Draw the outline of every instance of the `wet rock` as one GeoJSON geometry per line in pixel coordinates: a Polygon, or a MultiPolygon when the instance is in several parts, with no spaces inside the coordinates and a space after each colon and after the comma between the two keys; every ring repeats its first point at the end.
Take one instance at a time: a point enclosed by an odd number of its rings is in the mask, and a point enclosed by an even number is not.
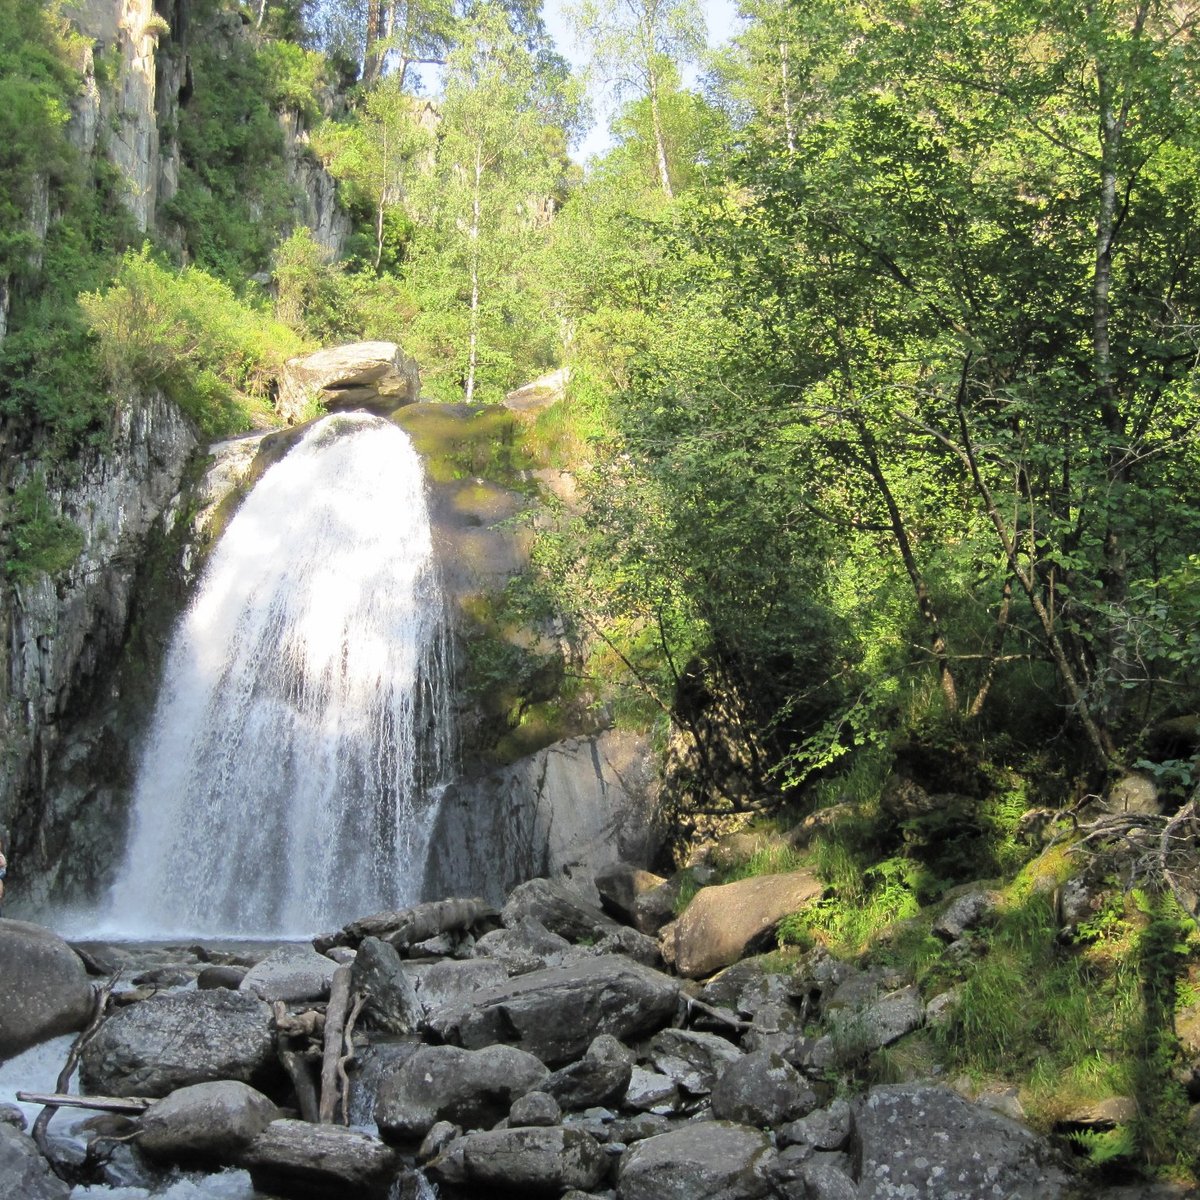
{"type": "Polygon", "coordinates": [[[742,1051],[723,1037],[710,1033],[672,1029],[657,1033],[650,1043],[649,1057],[659,1072],[673,1080],[681,1089],[693,1095],[707,1095],[725,1069],[742,1058],[742,1051]]]}
{"type": "Polygon", "coordinates": [[[25,1131],[27,1123],[24,1112],[18,1105],[6,1103],[0,1103],[0,1124],[5,1124],[11,1126],[19,1131],[25,1131]]]}
{"type": "Polygon", "coordinates": [[[150,1157],[180,1163],[228,1165],[273,1121],[281,1115],[272,1101],[264,1095],[242,1083],[224,1080],[179,1089],[150,1106],[141,1119],[140,1149],[150,1157]]]}
{"type": "Polygon", "coordinates": [[[508,1114],[515,1099],[542,1085],[548,1074],[546,1067],[534,1056],[511,1046],[497,1045],[470,1051],[451,1046],[422,1046],[394,1073],[382,1079],[373,1113],[382,1136],[391,1143],[419,1142],[437,1121],[448,1120],[465,1129],[489,1128],[508,1114]]]}
{"type": "Polygon", "coordinates": [[[282,1001],[290,1003],[328,998],[336,963],[306,945],[296,946],[290,945],[277,948],[245,974],[237,989],[269,1002],[282,1001]]]}
{"type": "Polygon", "coordinates": [[[528,916],[536,919],[547,929],[573,943],[598,941],[606,935],[620,931],[623,927],[566,884],[556,880],[538,878],[519,885],[510,894],[501,912],[504,925],[510,928],[528,916]]]}
{"type": "Polygon", "coordinates": [[[766,1133],[739,1125],[716,1121],[690,1125],[640,1141],[626,1150],[621,1159],[617,1192],[618,1200],[763,1200],[772,1193],[769,1169],[775,1156],[766,1133]]]}
{"type": "Polygon", "coordinates": [[[268,1089],[277,1072],[269,1005],[248,993],[217,990],[159,995],[111,1015],[83,1050],[81,1078],[84,1090],[101,1095],[162,1097],[181,1087],[227,1078],[268,1089]]]}
{"type": "Polygon", "coordinates": [[[328,409],[369,407],[387,413],[417,398],[420,388],[418,366],[393,342],[361,342],[328,348],[287,361],[279,384],[278,411],[290,423],[303,417],[312,399],[318,399],[328,409]]]}
{"type": "Polygon", "coordinates": [[[53,1175],[33,1140],[29,1136],[7,1123],[0,1123],[0,1194],[21,1200],[67,1200],[71,1193],[70,1186],[53,1175]]]}
{"type": "Polygon", "coordinates": [[[51,931],[40,926],[15,920],[0,919],[0,1060],[11,1057],[44,1040],[80,1029],[87,1023],[92,1010],[93,992],[84,964],[67,943],[51,931]]]}
{"type": "Polygon", "coordinates": [[[777,1126],[811,1113],[818,1106],[818,1098],[797,1070],[779,1055],[768,1051],[755,1051],[726,1067],[712,1089],[712,1110],[715,1117],[757,1127],[777,1126]]]}
{"type": "Polygon", "coordinates": [[[782,918],[798,910],[821,894],[824,885],[810,872],[798,871],[783,874],[760,876],[718,886],[701,888],[678,920],[663,929],[660,935],[664,958],[673,963],[679,974],[693,978],[704,977],[745,957],[770,936],[782,918]]]}
{"type": "Polygon", "coordinates": [[[363,1015],[365,1025],[385,1032],[403,1034],[417,1029],[424,1014],[424,1008],[417,996],[414,983],[407,977],[398,951],[391,945],[375,937],[365,937],[362,942],[351,968],[351,991],[365,996],[363,1015]]]}
{"type": "Polygon", "coordinates": [[[526,1127],[471,1133],[456,1139],[426,1168],[430,1178],[440,1184],[500,1189],[504,1192],[533,1196],[560,1197],[565,1190],[573,1188],[587,1192],[599,1186],[607,1174],[607,1159],[600,1145],[586,1133],[560,1127],[526,1127]]]}
{"type": "Polygon", "coordinates": [[[504,984],[476,992],[467,1003],[437,1010],[428,1016],[427,1025],[440,1039],[472,1049],[504,1041],[529,1051],[548,1064],[556,1067],[581,1057],[596,1034],[607,1033],[626,1041],[664,1026],[675,1015],[679,994],[678,980],[618,956],[601,956],[522,975],[504,984]]]}
{"type": "Polygon", "coordinates": [[[270,1124],[240,1156],[240,1163],[249,1171],[256,1190],[292,1197],[303,1197],[307,1200],[345,1200],[348,1195],[359,1200],[384,1200],[400,1166],[398,1155],[381,1141],[364,1133],[334,1125],[318,1125],[296,1120],[279,1120],[270,1124]]]}
{"type": "Polygon", "coordinates": [[[462,1134],[462,1130],[451,1122],[447,1121],[438,1121],[430,1129],[422,1141],[417,1153],[418,1162],[428,1162],[442,1152],[451,1141],[462,1134]]]}
{"type": "Polygon", "coordinates": [[[351,1125],[365,1125],[373,1122],[376,1097],[385,1077],[395,1074],[406,1061],[420,1049],[420,1043],[414,1039],[392,1041],[376,1041],[356,1049],[355,1057],[349,1065],[348,1076],[350,1084],[349,1116],[351,1125]]]}
{"type": "Polygon", "coordinates": [[[1054,1159],[1048,1144],[1021,1124],[971,1104],[947,1089],[921,1084],[876,1086],[858,1107],[855,1119],[855,1152],[861,1164],[859,1200],[973,1200],[994,1194],[1013,1200],[1056,1200],[1066,1194],[1067,1178],[1054,1159]]]}

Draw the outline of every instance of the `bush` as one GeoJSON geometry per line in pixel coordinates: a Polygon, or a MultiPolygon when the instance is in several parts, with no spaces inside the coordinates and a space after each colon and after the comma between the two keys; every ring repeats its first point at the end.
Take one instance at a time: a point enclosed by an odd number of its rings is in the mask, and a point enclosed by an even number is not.
{"type": "Polygon", "coordinates": [[[196,266],[177,272],[160,265],[145,248],[127,254],[115,281],[107,290],[85,293],[79,300],[99,344],[100,358],[109,377],[117,387],[159,388],[181,407],[209,437],[243,430],[269,414],[269,390],[284,361],[304,348],[294,331],[238,298],[228,286],[196,266]]]}
{"type": "Polygon", "coordinates": [[[55,510],[47,492],[44,477],[36,475],[15,490],[11,499],[7,521],[7,551],[4,573],[14,582],[27,581],[41,572],[53,576],[67,569],[76,560],[85,542],[81,530],[55,510]]]}

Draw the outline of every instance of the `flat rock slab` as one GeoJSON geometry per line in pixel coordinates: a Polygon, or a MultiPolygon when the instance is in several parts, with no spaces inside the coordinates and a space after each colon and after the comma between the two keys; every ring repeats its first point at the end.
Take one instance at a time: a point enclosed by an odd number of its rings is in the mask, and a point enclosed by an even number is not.
{"type": "Polygon", "coordinates": [[[763,1200],[773,1193],[768,1169],[776,1155],[765,1132],[736,1124],[714,1121],[690,1125],[637,1142],[621,1158],[617,1194],[618,1200],[763,1200]]]}
{"type": "Polygon", "coordinates": [[[160,995],[119,1011],[108,1018],[83,1051],[81,1078],[84,1091],[108,1095],[161,1097],[188,1085],[226,1079],[257,1085],[269,1081],[277,1068],[268,1004],[247,993],[216,989],[160,995]]]}
{"type": "Polygon", "coordinates": [[[337,964],[308,945],[286,945],[278,948],[244,974],[238,986],[239,991],[247,992],[265,1001],[303,1002],[327,999],[337,964]]]}
{"type": "Polygon", "coordinates": [[[473,1049],[504,1042],[530,1052],[552,1067],[580,1059],[595,1036],[608,1033],[625,1042],[655,1031],[673,1019],[679,1000],[679,982],[660,972],[616,955],[602,955],[561,966],[531,972],[490,988],[479,989],[463,1002],[429,1013],[426,1026],[443,1041],[473,1049]]]}
{"type": "Polygon", "coordinates": [[[873,1088],[856,1113],[855,1142],[861,1167],[859,1185],[860,1200],[978,1200],[982,1197],[1001,1196],[1006,1200],[1057,1200],[1067,1194],[1068,1177],[1057,1164],[1049,1144],[1020,1123],[967,1102],[949,1089],[919,1084],[885,1085],[873,1088]]]}
{"type": "Polygon", "coordinates": [[[821,894],[825,885],[806,870],[754,877],[723,885],[701,888],[679,919],[663,930],[664,954],[680,974],[690,978],[702,978],[736,962],[757,948],[764,938],[770,935],[782,918],[798,910],[821,894]]]}
{"type": "Polygon", "coordinates": [[[49,930],[31,923],[0,919],[0,1060],[11,1057],[44,1040],[80,1029],[86,1024],[91,1013],[93,993],[83,962],[65,941],[49,930]]]}
{"type": "Polygon", "coordinates": [[[278,410],[290,422],[303,417],[311,399],[318,398],[331,410],[339,408],[376,407],[388,411],[415,400],[420,387],[418,367],[394,342],[361,342],[332,347],[287,361],[279,383],[278,410]]]}
{"type": "Polygon", "coordinates": [[[340,1126],[318,1125],[296,1120],[278,1120],[270,1124],[240,1156],[239,1164],[248,1170],[256,1189],[289,1197],[303,1197],[307,1200],[347,1200],[384,1200],[401,1165],[397,1153],[375,1137],[340,1126]]]}
{"type": "Polygon", "coordinates": [[[524,1127],[467,1134],[451,1142],[439,1157],[428,1166],[428,1174],[437,1183],[502,1189],[504,1195],[517,1194],[524,1196],[557,1198],[571,1188],[587,1192],[599,1187],[606,1174],[607,1164],[604,1152],[598,1143],[586,1132],[558,1127],[524,1127]]]}

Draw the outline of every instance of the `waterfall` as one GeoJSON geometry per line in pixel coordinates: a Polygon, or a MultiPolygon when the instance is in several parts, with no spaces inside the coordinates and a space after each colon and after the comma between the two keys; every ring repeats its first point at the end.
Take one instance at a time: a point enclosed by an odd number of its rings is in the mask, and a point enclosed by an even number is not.
{"type": "Polygon", "coordinates": [[[212,554],[191,605],[175,631],[136,784],[128,849],[110,896],[112,927],[127,936],[231,935],[307,936],[369,913],[419,900],[429,834],[451,755],[446,626],[436,576],[420,460],[403,430],[365,413],[326,417],[253,488],[212,554]]]}

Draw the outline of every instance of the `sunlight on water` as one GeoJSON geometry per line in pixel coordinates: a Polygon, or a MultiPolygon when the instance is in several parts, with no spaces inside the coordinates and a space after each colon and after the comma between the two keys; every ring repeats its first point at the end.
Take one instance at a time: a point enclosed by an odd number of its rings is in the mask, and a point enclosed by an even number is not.
{"type": "Polygon", "coordinates": [[[213,552],[192,605],[174,633],[150,736],[136,786],[130,844],[98,933],[111,937],[162,937],[204,935],[301,936],[420,898],[427,842],[450,755],[445,609],[438,589],[420,460],[404,432],[380,418],[349,413],[324,419],[256,485],[213,552]]]}

